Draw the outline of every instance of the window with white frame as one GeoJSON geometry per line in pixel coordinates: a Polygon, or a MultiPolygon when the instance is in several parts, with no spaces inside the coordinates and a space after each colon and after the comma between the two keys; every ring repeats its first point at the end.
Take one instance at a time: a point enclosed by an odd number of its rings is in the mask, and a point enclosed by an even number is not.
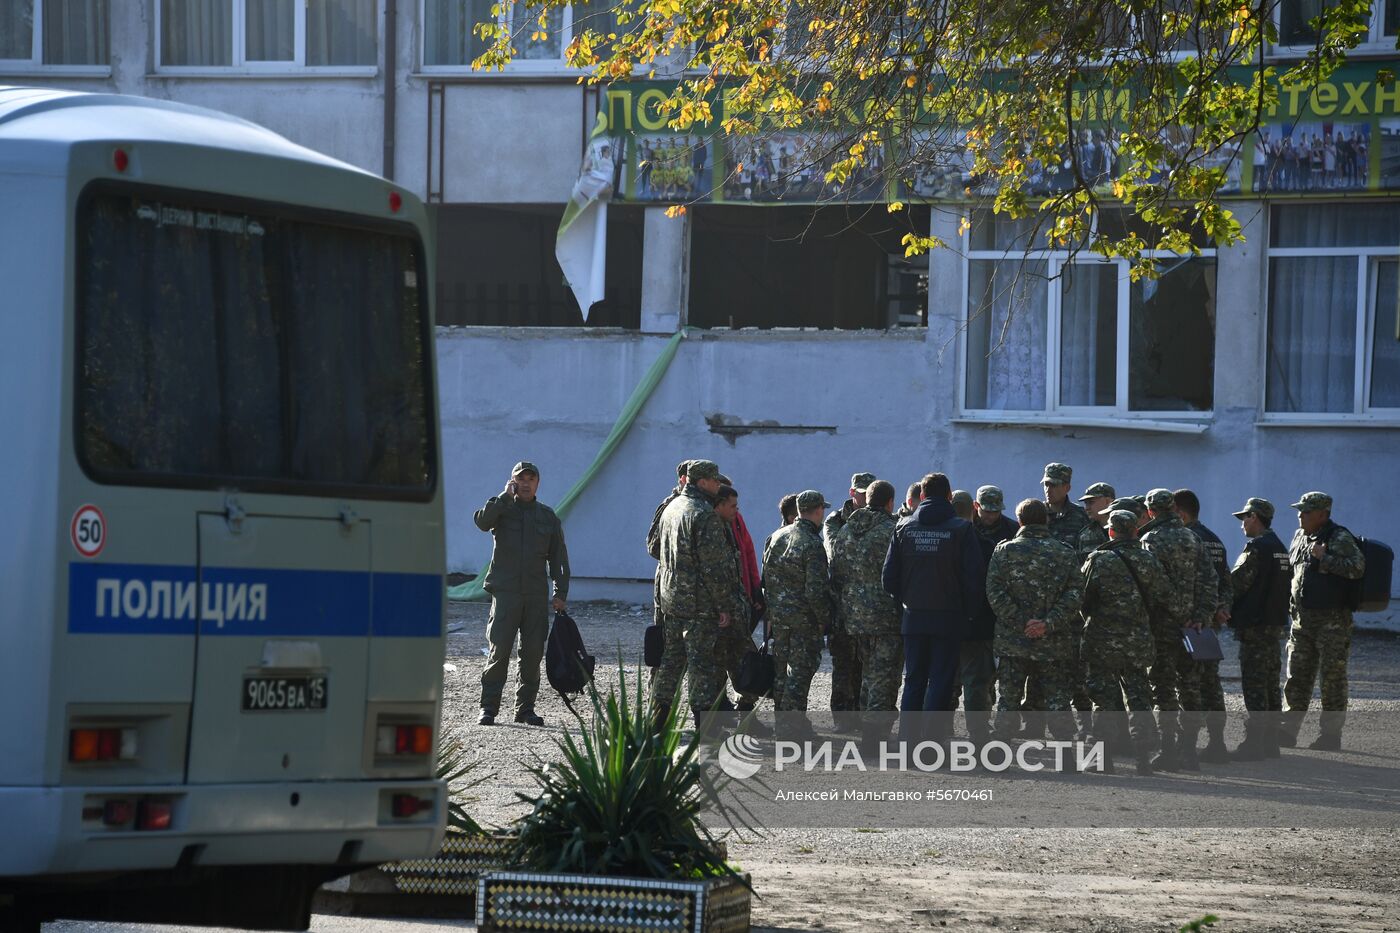
{"type": "Polygon", "coordinates": [[[197,69],[236,69],[250,72],[298,70],[369,70],[377,66],[378,22],[378,0],[158,0],[159,27],[158,64],[162,70],[197,69]]]}
{"type": "Polygon", "coordinates": [[[44,67],[92,68],[104,70],[109,66],[109,0],[0,0],[0,68],[10,71],[44,67]]]}
{"type": "MultiPolygon", "coordinates": [[[[524,3],[507,0],[423,0],[423,63],[426,69],[467,69],[488,47],[476,32],[476,25],[493,21],[505,25],[510,31],[516,53],[509,70],[557,70],[566,68],[565,53],[576,34],[590,28],[605,38],[619,29],[613,11],[616,0],[592,0],[549,9],[544,26],[539,23],[539,11],[527,9],[524,3]]],[[[606,55],[606,49],[599,49],[599,55],[606,55]]]]}
{"type": "MultiPolygon", "coordinates": [[[[1318,31],[1311,23],[1331,4],[1324,0],[1280,0],[1277,7],[1278,45],[1282,47],[1303,47],[1315,45],[1319,38],[1318,31]]],[[[1395,37],[1400,34],[1400,0],[1375,0],[1371,7],[1370,30],[1363,43],[1374,44],[1387,44],[1393,51],[1395,37]]]]}
{"type": "MultiPolygon", "coordinates": [[[[979,210],[968,237],[964,410],[1028,414],[1065,411],[1090,416],[1209,412],[1213,406],[1216,273],[1213,249],[1193,258],[1159,253],[1159,276],[1132,282],[1128,262],[1038,247],[1035,221],[1014,221],[979,210]]],[[[1096,223],[1120,228],[1129,221],[1117,212],[1103,213],[1096,223]]],[[[1121,237],[1122,230],[1104,230],[1121,237]]]]}
{"type": "Polygon", "coordinates": [[[1298,415],[1366,416],[1371,415],[1400,416],[1400,325],[1396,319],[1400,298],[1400,207],[1379,203],[1277,205],[1272,209],[1269,260],[1269,312],[1266,353],[1266,411],[1282,419],[1298,415]]]}

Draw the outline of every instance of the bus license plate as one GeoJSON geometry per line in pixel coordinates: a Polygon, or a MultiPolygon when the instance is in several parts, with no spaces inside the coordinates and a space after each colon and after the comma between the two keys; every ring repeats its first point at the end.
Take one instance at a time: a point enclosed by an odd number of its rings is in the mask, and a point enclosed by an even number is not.
{"type": "Polygon", "coordinates": [[[323,710],[327,708],[328,699],[327,678],[323,676],[305,676],[301,677],[245,677],[243,681],[242,710],[246,712],[312,710],[323,710]]]}

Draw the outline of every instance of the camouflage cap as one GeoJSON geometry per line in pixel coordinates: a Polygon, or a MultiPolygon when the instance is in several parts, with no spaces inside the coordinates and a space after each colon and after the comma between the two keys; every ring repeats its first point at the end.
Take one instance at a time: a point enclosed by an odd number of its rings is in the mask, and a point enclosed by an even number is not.
{"type": "Polygon", "coordinates": [[[688,479],[693,482],[702,479],[718,479],[721,474],[716,463],[706,460],[691,460],[688,465],[687,470],[688,479]]]}
{"type": "Polygon", "coordinates": [[[975,500],[980,510],[986,512],[1004,512],[1004,498],[1003,491],[995,485],[985,485],[978,488],[976,492],[975,500]]]}
{"type": "Polygon", "coordinates": [[[860,492],[866,491],[871,484],[875,482],[877,478],[873,473],[865,472],[852,474],[850,488],[860,492]]]}
{"type": "Polygon", "coordinates": [[[1163,512],[1175,510],[1175,497],[1171,490],[1163,488],[1155,488],[1147,493],[1145,500],[1146,505],[1151,511],[1163,512]]]}
{"type": "Polygon", "coordinates": [[[1233,513],[1234,517],[1241,519],[1245,518],[1248,514],[1253,513],[1270,522],[1275,514],[1275,506],[1268,500],[1251,496],[1241,510],[1233,513]]]}
{"type": "Polygon", "coordinates": [[[678,465],[676,469],[677,478],[688,476],[688,468],[691,461],[689,460],[683,460],[678,465]]]}
{"type": "Polygon", "coordinates": [[[526,472],[532,473],[538,478],[540,474],[538,469],[535,464],[529,461],[519,461],[512,469],[511,476],[513,477],[526,472]]]}
{"type": "Polygon", "coordinates": [[[810,511],[819,507],[828,507],[831,505],[825,499],[822,493],[818,491],[808,489],[797,494],[797,506],[799,513],[810,511]]]}
{"type": "Polygon", "coordinates": [[[732,481],[726,474],[720,473],[717,477],[722,485],[731,486],[733,485],[732,481]]]}
{"type": "Polygon", "coordinates": [[[1304,493],[1298,502],[1293,503],[1291,507],[1302,512],[1318,510],[1330,510],[1333,502],[1332,497],[1324,492],[1316,491],[1304,493]]]}
{"type": "Polygon", "coordinates": [[[1126,510],[1132,512],[1137,515],[1141,515],[1146,509],[1145,503],[1138,498],[1130,497],[1121,497],[1113,500],[1108,507],[1108,511],[1110,514],[1114,511],[1126,510]]]}
{"type": "Polygon", "coordinates": [[[1110,512],[1105,527],[1110,529],[1120,535],[1130,534],[1137,526],[1137,517],[1133,512],[1126,509],[1119,509],[1110,512]]]}
{"type": "Polygon", "coordinates": [[[1046,465],[1044,469],[1044,474],[1042,482],[1049,481],[1055,484],[1070,483],[1072,476],[1072,467],[1062,463],[1053,462],[1046,465]]]}
{"type": "Polygon", "coordinates": [[[1116,492],[1113,486],[1107,483],[1099,482],[1090,485],[1086,490],[1084,495],[1079,497],[1079,501],[1085,501],[1102,496],[1106,496],[1111,499],[1116,498],[1116,492]]]}

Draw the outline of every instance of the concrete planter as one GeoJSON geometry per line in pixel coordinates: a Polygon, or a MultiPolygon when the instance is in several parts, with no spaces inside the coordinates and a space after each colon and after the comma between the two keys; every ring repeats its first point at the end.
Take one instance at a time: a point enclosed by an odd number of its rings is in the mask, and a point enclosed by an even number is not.
{"type": "Polygon", "coordinates": [[[522,872],[492,872],[479,878],[475,920],[481,932],[508,933],[512,931],[605,931],[615,933],[744,933],[750,930],[751,891],[733,877],[701,880],[665,880],[565,874],[545,874],[522,872]]]}

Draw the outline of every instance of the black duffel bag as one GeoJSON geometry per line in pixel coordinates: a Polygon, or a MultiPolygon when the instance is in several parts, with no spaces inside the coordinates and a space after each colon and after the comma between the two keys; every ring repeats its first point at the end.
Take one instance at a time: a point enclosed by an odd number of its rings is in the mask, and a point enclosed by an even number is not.
{"type": "Polygon", "coordinates": [[[663,658],[665,643],[663,626],[655,622],[653,622],[646,627],[644,634],[643,658],[646,666],[654,668],[659,666],[663,658]]]}
{"type": "Polygon", "coordinates": [[[771,697],[776,675],[775,661],[770,652],[768,623],[765,616],[763,623],[763,642],[761,648],[755,650],[751,648],[740,661],[734,683],[734,689],[743,695],[759,697],[771,697]]]}

